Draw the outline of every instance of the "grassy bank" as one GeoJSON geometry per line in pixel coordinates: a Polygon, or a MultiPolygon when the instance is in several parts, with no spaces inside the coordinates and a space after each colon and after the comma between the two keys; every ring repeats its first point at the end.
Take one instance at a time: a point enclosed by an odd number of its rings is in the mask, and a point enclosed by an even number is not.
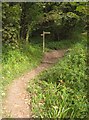
{"type": "Polygon", "coordinates": [[[17,46],[16,48],[16,44],[15,47],[11,46],[3,46],[2,62],[2,68],[3,66],[2,73],[2,87],[5,88],[5,86],[6,86],[12,82],[12,80],[18,77],[25,72],[29,70],[30,70],[35,67],[41,62],[42,54],[42,50],[38,47],[36,45],[36,47],[29,44],[27,45],[23,44],[19,44],[18,48],[17,46]]]}
{"type": "Polygon", "coordinates": [[[87,70],[86,63],[86,39],[84,36],[82,39],[81,37],[81,42],[78,42],[73,46],[72,47],[67,55],[61,60],[52,68],[43,72],[34,80],[30,81],[28,88],[28,90],[30,93],[32,97],[32,102],[31,100],[33,115],[34,117],[51,118],[86,118],[87,116],[88,109],[87,92],[87,81],[86,68],[87,70]]]}

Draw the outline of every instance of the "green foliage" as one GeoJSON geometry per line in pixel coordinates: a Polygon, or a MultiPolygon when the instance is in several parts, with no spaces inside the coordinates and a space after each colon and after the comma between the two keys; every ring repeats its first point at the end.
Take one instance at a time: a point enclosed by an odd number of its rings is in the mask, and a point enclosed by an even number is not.
{"type": "Polygon", "coordinates": [[[73,32],[77,30],[78,27],[81,27],[81,31],[83,31],[85,28],[84,27],[86,23],[86,13],[84,14],[85,11],[87,11],[85,5],[86,7],[86,3],[83,3],[83,5],[80,1],[80,3],[74,2],[64,2],[60,3],[46,3],[42,4],[46,7],[44,7],[44,16],[40,21],[40,22],[37,26],[38,29],[34,30],[37,32],[45,30],[43,31],[47,31],[46,30],[51,32],[51,38],[56,39],[54,40],[68,39],[71,35],[72,37],[73,32]],[[83,8],[84,10],[82,13],[81,9],[80,11],[78,7],[83,8]]]}
{"type": "Polygon", "coordinates": [[[27,3],[22,3],[22,7],[20,8],[22,8],[21,17],[20,24],[21,22],[20,27],[21,25],[20,34],[21,39],[26,39],[27,42],[30,34],[31,36],[31,32],[35,29],[36,29],[36,26],[35,26],[42,17],[40,17],[44,14],[42,14],[43,12],[41,8],[42,8],[40,5],[40,3],[26,2],[27,3]]]}
{"type": "Polygon", "coordinates": [[[12,46],[3,46],[3,50],[2,53],[3,51],[2,60],[2,67],[3,65],[2,73],[2,77],[3,79],[2,84],[4,88],[7,84],[8,84],[14,79],[19,76],[23,73],[27,71],[27,70],[31,70],[33,67],[37,66],[40,62],[42,57],[42,53],[40,48],[38,47],[32,46],[28,44],[29,45],[21,44],[20,43],[19,48],[14,48],[14,50],[12,46]]]}
{"type": "MultiPolygon", "coordinates": [[[[53,39],[49,38],[49,36],[46,36],[45,41],[45,51],[55,50],[62,49],[66,49],[71,47],[76,43],[80,41],[81,41],[79,36],[79,32],[75,31],[77,32],[73,34],[73,38],[70,40],[71,39],[66,39],[58,41],[53,39]]],[[[42,37],[36,36],[34,37],[32,37],[30,41],[31,44],[37,46],[41,47],[42,49],[42,46],[43,42],[42,37]]]]}
{"type": "Polygon", "coordinates": [[[8,45],[9,41],[11,43],[20,38],[26,40],[27,42],[32,33],[36,34],[33,32],[40,32],[48,30],[51,32],[51,37],[57,40],[64,39],[68,38],[73,32],[73,30],[77,29],[76,26],[78,27],[82,26],[81,32],[83,30],[86,23],[86,20],[87,10],[85,1],[84,3],[78,2],[80,3],[74,2],[49,3],[51,2],[44,3],[40,2],[41,3],[27,2],[23,2],[21,3],[3,3],[2,6],[3,10],[2,8],[3,27],[3,42],[6,42],[6,40],[8,45]]]}
{"type": "Polygon", "coordinates": [[[19,37],[20,23],[19,25],[20,20],[21,8],[19,4],[17,3],[16,5],[12,6],[10,6],[10,3],[3,3],[2,6],[2,17],[3,23],[2,24],[3,32],[2,36],[3,34],[2,38],[3,36],[3,42],[5,43],[6,41],[7,44],[15,42],[15,39],[16,41],[19,37]]]}
{"type": "Polygon", "coordinates": [[[75,41],[71,40],[66,40],[56,41],[52,41],[50,40],[46,42],[46,48],[51,49],[56,49],[54,50],[61,49],[65,49],[69,48],[73,46],[73,44],[77,42],[75,39],[75,41]]]}
{"type": "Polygon", "coordinates": [[[83,39],[83,43],[82,40],[80,43],[76,43],[73,48],[69,50],[69,52],[63,59],[59,60],[59,61],[54,67],[50,69],[45,71],[41,74],[34,80],[30,81],[28,88],[28,90],[32,96],[32,107],[33,115],[34,117],[49,118],[71,118],[69,119],[76,118],[85,118],[87,117],[88,109],[87,92],[87,77],[86,72],[85,72],[87,68],[86,65],[86,42],[85,38],[81,38],[83,39]]]}

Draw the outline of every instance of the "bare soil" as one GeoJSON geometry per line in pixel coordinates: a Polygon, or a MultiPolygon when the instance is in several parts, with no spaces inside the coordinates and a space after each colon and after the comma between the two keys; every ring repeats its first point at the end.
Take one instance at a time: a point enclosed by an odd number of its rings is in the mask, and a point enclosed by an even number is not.
{"type": "MultiPolygon", "coordinates": [[[[3,112],[7,115],[10,115],[11,118],[31,118],[32,113],[31,110],[31,105],[27,104],[30,103],[30,96],[27,92],[26,90],[28,83],[31,79],[33,79],[41,72],[45,70],[50,67],[57,62],[58,59],[63,57],[65,52],[67,51],[65,50],[54,50],[50,52],[47,52],[45,53],[41,64],[36,68],[20,77],[19,78],[14,80],[13,82],[9,87],[7,92],[7,96],[4,102],[3,108],[3,112]]],[[[5,118],[5,116],[2,117],[5,118]]]]}

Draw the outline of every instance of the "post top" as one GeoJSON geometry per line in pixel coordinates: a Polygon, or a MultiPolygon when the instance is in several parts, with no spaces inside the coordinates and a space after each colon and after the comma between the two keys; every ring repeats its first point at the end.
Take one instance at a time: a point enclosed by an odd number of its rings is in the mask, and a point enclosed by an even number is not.
{"type": "Polygon", "coordinates": [[[50,32],[47,32],[43,31],[43,34],[40,35],[43,36],[45,34],[50,34],[50,32]]]}
{"type": "Polygon", "coordinates": [[[50,34],[50,32],[45,32],[43,31],[44,34],[50,34]]]}

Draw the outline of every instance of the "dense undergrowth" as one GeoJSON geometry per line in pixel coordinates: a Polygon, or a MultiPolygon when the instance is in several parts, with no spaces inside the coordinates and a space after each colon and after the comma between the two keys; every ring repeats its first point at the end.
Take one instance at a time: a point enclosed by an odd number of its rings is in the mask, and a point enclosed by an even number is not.
{"type": "Polygon", "coordinates": [[[2,53],[3,51],[2,58],[2,67],[3,65],[2,74],[2,87],[5,88],[5,86],[9,84],[12,80],[19,76],[23,73],[27,71],[27,70],[31,70],[32,68],[37,66],[40,62],[42,57],[42,50],[38,47],[36,45],[36,47],[29,44],[27,45],[23,44],[19,44],[17,48],[16,45],[12,46],[3,46],[3,48],[2,53]]]}
{"type": "MultiPolygon", "coordinates": [[[[72,40],[72,38],[70,39],[56,40],[51,39],[49,38],[45,38],[45,51],[55,50],[62,49],[67,49],[71,47],[76,43],[80,41],[80,36],[78,35],[76,35],[75,39],[74,36],[72,40]],[[77,39],[76,40],[76,38],[77,38],[77,39]]],[[[38,47],[42,48],[43,41],[41,37],[35,36],[37,37],[32,37],[32,39],[30,41],[31,44],[36,46],[40,46],[38,47]]]]}
{"type": "Polygon", "coordinates": [[[38,76],[35,80],[30,81],[28,88],[28,90],[32,96],[32,102],[31,100],[32,106],[33,115],[34,117],[51,118],[87,118],[88,109],[87,90],[87,81],[86,68],[87,70],[86,63],[86,38],[82,38],[81,42],[75,44],[70,50],[68,54],[66,54],[64,58],[60,60],[59,61],[54,67],[50,69],[45,71],[38,76]]]}

